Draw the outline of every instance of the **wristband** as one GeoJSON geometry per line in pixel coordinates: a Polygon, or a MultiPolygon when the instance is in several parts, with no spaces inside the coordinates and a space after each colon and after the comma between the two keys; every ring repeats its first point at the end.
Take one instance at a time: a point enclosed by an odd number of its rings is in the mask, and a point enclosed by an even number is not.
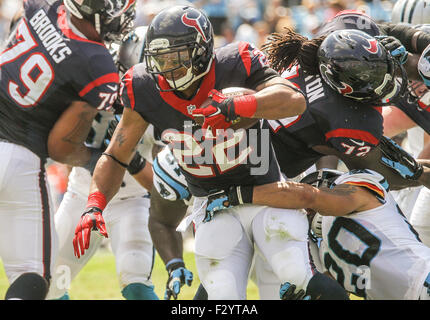
{"type": "Polygon", "coordinates": [[[185,263],[184,263],[183,259],[179,258],[173,258],[167,262],[165,266],[167,271],[169,271],[178,267],[185,267],[185,263]]]}
{"type": "Polygon", "coordinates": [[[255,96],[251,94],[252,95],[245,95],[238,97],[233,98],[234,104],[234,110],[236,114],[236,115],[247,118],[251,118],[255,114],[257,107],[257,101],[255,96]]]}
{"type": "Polygon", "coordinates": [[[127,171],[132,175],[134,175],[141,171],[145,166],[146,164],[146,159],[141,156],[139,152],[136,152],[133,158],[127,168],[127,171]]]}
{"type": "Polygon", "coordinates": [[[237,205],[249,203],[252,203],[253,195],[253,186],[240,186],[236,187],[233,187],[229,190],[228,195],[230,201],[230,205],[234,206],[237,205]]]}
{"type": "Polygon", "coordinates": [[[91,193],[88,197],[87,204],[86,208],[95,207],[96,207],[102,210],[102,212],[105,208],[107,204],[106,198],[105,198],[104,194],[99,191],[98,191],[91,193]]]}

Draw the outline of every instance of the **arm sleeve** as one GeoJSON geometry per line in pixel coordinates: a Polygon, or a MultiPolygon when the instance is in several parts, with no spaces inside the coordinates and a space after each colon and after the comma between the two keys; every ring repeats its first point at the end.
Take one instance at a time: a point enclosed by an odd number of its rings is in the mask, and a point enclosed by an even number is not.
{"type": "Polygon", "coordinates": [[[421,54],[424,49],[430,44],[430,34],[421,31],[414,28],[407,24],[403,23],[396,24],[390,23],[382,23],[377,25],[381,30],[383,32],[388,35],[396,38],[405,46],[406,50],[412,53],[421,54]],[[416,48],[414,47],[413,38],[415,34],[416,40],[416,48]]]}

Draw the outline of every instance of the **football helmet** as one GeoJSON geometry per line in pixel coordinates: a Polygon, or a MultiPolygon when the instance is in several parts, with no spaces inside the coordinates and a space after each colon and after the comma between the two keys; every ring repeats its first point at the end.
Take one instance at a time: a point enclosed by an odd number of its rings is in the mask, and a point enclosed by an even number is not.
{"type": "Polygon", "coordinates": [[[377,39],[360,30],[347,29],[335,31],[330,34],[324,39],[319,48],[317,53],[320,73],[324,81],[337,92],[346,97],[357,100],[361,102],[377,105],[383,105],[389,103],[397,96],[405,92],[407,84],[407,77],[406,72],[402,66],[397,62],[377,39]],[[396,80],[400,69],[401,82],[396,80]]]}
{"type": "Polygon", "coordinates": [[[323,169],[316,171],[309,174],[304,177],[300,180],[300,183],[303,183],[311,185],[317,188],[324,187],[331,188],[335,180],[340,176],[346,173],[341,171],[332,169],[323,169]]]}
{"type": "Polygon", "coordinates": [[[71,14],[80,19],[86,19],[93,23],[97,31],[104,41],[111,42],[119,41],[127,33],[131,30],[136,15],[135,8],[135,0],[64,0],[64,4],[71,14]]]}
{"type": "Polygon", "coordinates": [[[391,17],[391,22],[396,23],[407,23],[415,25],[416,24],[430,23],[430,0],[398,0],[395,4],[392,10],[391,17]]]}
{"type": "Polygon", "coordinates": [[[148,26],[139,26],[129,33],[124,37],[118,50],[117,64],[120,74],[124,74],[128,69],[137,64],[143,62],[143,53],[145,42],[145,38],[148,26]]]}
{"type": "Polygon", "coordinates": [[[205,13],[200,10],[190,6],[173,6],[173,7],[165,9],[155,16],[148,27],[145,44],[144,55],[147,72],[152,75],[160,91],[184,90],[197,80],[201,78],[209,72],[214,56],[214,37],[212,25],[205,13]],[[171,88],[160,88],[158,81],[159,76],[163,77],[168,83],[171,88]]]}

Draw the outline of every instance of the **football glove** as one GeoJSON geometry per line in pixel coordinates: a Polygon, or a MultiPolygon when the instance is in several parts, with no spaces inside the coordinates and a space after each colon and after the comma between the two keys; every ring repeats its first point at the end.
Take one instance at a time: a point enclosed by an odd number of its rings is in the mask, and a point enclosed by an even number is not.
{"type": "Polygon", "coordinates": [[[384,47],[391,55],[393,57],[401,64],[402,64],[406,63],[408,56],[408,52],[406,49],[398,39],[392,36],[380,35],[382,36],[375,36],[384,47]]]}
{"type": "Polygon", "coordinates": [[[380,160],[383,164],[389,167],[394,170],[405,179],[412,180],[417,180],[421,175],[423,171],[423,168],[421,164],[417,163],[413,156],[408,153],[404,150],[396,143],[392,140],[388,138],[383,136],[380,142],[379,147],[383,154],[380,160]]]}
{"type": "Polygon", "coordinates": [[[185,263],[181,260],[170,264],[168,262],[166,265],[166,270],[168,271],[169,277],[166,286],[165,294],[164,299],[169,301],[172,296],[176,300],[180,292],[181,288],[184,284],[191,286],[193,279],[193,273],[185,268],[185,263]]]}
{"type": "Polygon", "coordinates": [[[308,295],[306,295],[305,291],[302,289],[297,292],[295,292],[296,288],[296,286],[291,284],[288,282],[285,283],[280,286],[280,299],[283,300],[309,300],[312,298],[308,295]]]}
{"type": "Polygon", "coordinates": [[[91,231],[99,231],[104,237],[108,238],[104,220],[102,214],[102,210],[97,207],[89,207],[82,215],[75,230],[75,235],[73,239],[74,255],[78,258],[84,254],[85,250],[89,248],[90,241],[91,231]]]}
{"type": "Polygon", "coordinates": [[[214,216],[217,211],[229,208],[233,206],[249,203],[252,203],[253,190],[253,186],[232,186],[226,191],[220,191],[216,193],[209,195],[208,197],[205,215],[204,222],[208,222],[212,220],[214,216]]]}

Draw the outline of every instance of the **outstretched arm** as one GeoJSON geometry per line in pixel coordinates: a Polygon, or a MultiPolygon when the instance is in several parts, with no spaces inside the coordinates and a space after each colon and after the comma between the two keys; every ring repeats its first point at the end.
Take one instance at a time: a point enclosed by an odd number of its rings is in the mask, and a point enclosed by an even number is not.
{"type": "Polygon", "coordinates": [[[307,184],[292,182],[279,182],[258,186],[254,186],[253,190],[252,203],[258,205],[265,205],[279,208],[300,209],[309,208],[318,212],[322,215],[339,216],[343,216],[358,211],[362,211],[371,209],[380,205],[377,199],[368,191],[360,187],[344,184],[338,185],[331,189],[325,188],[319,189],[307,184]]]}

